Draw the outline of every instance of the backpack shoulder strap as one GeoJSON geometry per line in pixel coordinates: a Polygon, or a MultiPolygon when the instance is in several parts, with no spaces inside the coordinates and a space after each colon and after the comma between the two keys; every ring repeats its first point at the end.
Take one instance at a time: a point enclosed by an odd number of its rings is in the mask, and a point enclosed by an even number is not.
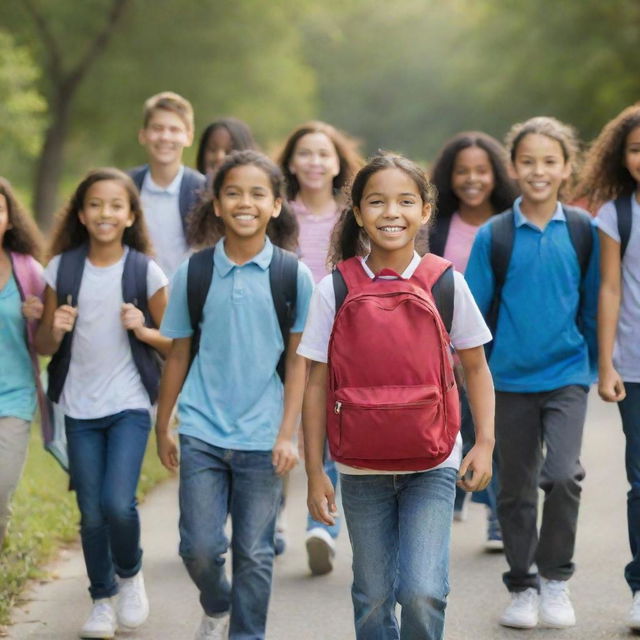
{"type": "Polygon", "coordinates": [[[336,314],[346,298],[349,291],[369,283],[370,279],[364,270],[358,257],[352,257],[341,262],[332,270],[332,281],[334,290],[335,306],[335,312],[336,314]]]}
{"type": "Polygon", "coordinates": [[[620,254],[621,260],[624,257],[631,233],[632,223],[632,196],[623,195],[617,198],[614,202],[617,215],[617,225],[620,238],[620,254]]]}
{"type": "Polygon", "coordinates": [[[443,256],[449,232],[451,221],[451,216],[437,216],[429,234],[429,252],[438,256],[443,256]]]}
{"type": "Polygon", "coordinates": [[[284,383],[286,356],[290,331],[295,319],[297,291],[298,257],[292,253],[274,245],[272,258],[269,268],[269,277],[271,293],[283,341],[284,349],[279,361],[277,368],[280,378],[284,383]]]}
{"type": "Polygon", "coordinates": [[[151,321],[148,305],[147,276],[149,261],[149,256],[134,249],[130,248],[125,261],[122,278],[122,293],[124,302],[133,304],[143,312],[147,324],[151,321]]]}
{"type": "Polygon", "coordinates": [[[214,265],[214,247],[208,247],[192,255],[189,259],[187,271],[187,301],[190,320],[193,331],[191,346],[191,361],[198,352],[201,332],[201,322],[204,305],[212,282],[214,265]]]}
{"type": "Polygon", "coordinates": [[[140,192],[144,179],[149,169],[147,165],[142,165],[129,170],[127,172],[140,192]]]}
{"type": "Polygon", "coordinates": [[[503,289],[513,249],[515,231],[513,210],[509,210],[503,213],[493,217],[490,223],[491,227],[490,263],[494,278],[494,293],[487,319],[487,323],[493,334],[495,333],[503,289]]]}
{"type": "Polygon", "coordinates": [[[593,246],[593,238],[591,220],[590,216],[584,211],[575,207],[570,207],[563,205],[563,209],[567,222],[570,238],[577,255],[581,273],[581,279],[584,279],[589,263],[593,246]]]}
{"type": "Polygon", "coordinates": [[[447,333],[451,333],[454,311],[455,288],[454,273],[454,269],[451,264],[442,274],[434,284],[431,290],[437,308],[443,321],[447,333]]]}
{"type": "Polygon", "coordinates": [[[68,304],[70,302],[72,306],[76,307],[78,303],[78,296],[84,269],[85,261],[88,251],[88,246],[84,244],[61,254],[56,279],[56,292],[58,305],[68,304]]]}

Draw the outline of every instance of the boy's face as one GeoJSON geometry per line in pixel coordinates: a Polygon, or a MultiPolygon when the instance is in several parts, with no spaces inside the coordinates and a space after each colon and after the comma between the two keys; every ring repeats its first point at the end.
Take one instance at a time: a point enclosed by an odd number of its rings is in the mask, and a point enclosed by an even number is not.
{"type": "Polygon", "coordinates": [[[155,109],[152,114],[146,126],[139,131],[138,140],[147,150],[150,162],[159,165],[172,165],[181,163],[183,149],[192,145],[193,132],[188,129],[185,123],[177,113],[163,109],[155,109]]]}

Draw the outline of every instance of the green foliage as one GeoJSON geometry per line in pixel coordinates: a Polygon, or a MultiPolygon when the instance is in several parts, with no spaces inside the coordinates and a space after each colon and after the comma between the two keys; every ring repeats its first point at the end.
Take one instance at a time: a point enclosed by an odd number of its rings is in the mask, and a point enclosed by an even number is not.
{"type": "Polygon", "coordinates": [[[2,142],[0,157],[4,162],[16,156],[33,157],[39,152],[46,108],[46,102],[36,89],[36,83],[39,77],[38,69],[27,48],[16,45],[12,37],[6,32],[0,30],[0,93],[3,97],[0,103],[0,138],[2,142]]]}
{"type": "MultiPolygon", "coordinates": [[[[68,476],[43,448],[37,424],[32,430],[28,456],[25,471],[13,501],[13,513],[8,534],[0,554],[0,632],[2,624],[9,624],[11,609],[28,580],[43,576],[42,567],[61,546],[77,539],[79,517],[74,493],[68,491],[68,476]]],[[[151,436],[141,475],[138,493],[142,497],[156,484],[167,477],[167,473],[161,465],[155,452],[155,438],[151,436]]]]}

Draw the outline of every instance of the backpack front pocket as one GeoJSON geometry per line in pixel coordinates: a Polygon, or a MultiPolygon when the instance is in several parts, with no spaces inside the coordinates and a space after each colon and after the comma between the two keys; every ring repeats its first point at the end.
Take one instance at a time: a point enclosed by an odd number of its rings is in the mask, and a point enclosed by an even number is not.
{"type": "Polygon", "coordinates": [[[414,386],[348,387],[337,390],[333,409],[338,429],[338,455],[347,458],[377,460],[387,460],[436,457],[442,454],[448,440],[446,436],[446,424],[440,392],[437,386],[420,385],[414,386]]]}

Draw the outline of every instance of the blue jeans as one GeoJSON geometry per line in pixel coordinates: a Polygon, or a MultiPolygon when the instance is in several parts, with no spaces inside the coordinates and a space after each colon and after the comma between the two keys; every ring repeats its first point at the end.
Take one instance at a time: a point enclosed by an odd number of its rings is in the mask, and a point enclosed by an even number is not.
{"type": "Polygon", "coordinates": [[[137,508],[136,491],[151,424],[149,410],[124,410],[123,412],[97,419],[75,419],[65,415],[65,423],[68,448],[70,479],[75,489],[81,517],[80,531],[84,557],[90,584],[90,594],[94,600],[111,597],[118,591],[115,575],[125,578],[135,576],[141,568],[140,525],[137,508]]]}
{"type": "Polygon", "coordinates": [[[234,640],[255,640],[264,638],[272,578],[275,524],[282,488],[282,480],[274,472],[271,451],[246,451],[222,449],[190,436],[180,435],[181,458],[179,499],[180,503],[180,554],[190,575],[200,592],[200,602],[206,614],[212,616],[231,611],[229,639],[234,640]],[[229,547],[229,541],[225,533],[225,524],[229,514],[232,522],[232,586],[225,574],[225,555],[229,547]]]}
{"type": "Polygon", "coordinates": [[[633,593],[640,590],[640,383],[625,382],[626,398],[619,405],[619,409],[622,419],[624,433],[626,437],[625,460],[627,477],[630,487],[627,498],[628,533],[632,557],[632,561],[625,567],[625,577],[633,593]]]}
{"type": "Polygon", "coordinates": [[[402,475],[355,475],[341,474],[343,508],[353,552],[353,576],[352,595],[357,640],[439,640],[443,638],[446,601],[449,590],[448,577],[449,553],[456,473],[454,468],[440,468],[432,471],[402,475]],[[396,601],[402,606],[400,631],[395,614],[396,601]]]}
{"type": "MultiPolygon", "coordinates": [[[[337,538],[339,534],[341,523],[340,518],[336,516],[334,525],[330,525],[314,520],[309,513],[307,516],[307,525],[306,530],[308,531],[314,528],[321,528],[326,530],[334,540],[337,538]]],[[[337,497],[339,477],[336,465],[329,453],[328,446],[325,444],[325,450],[324,471],[330,479],[337,497]]]]}

